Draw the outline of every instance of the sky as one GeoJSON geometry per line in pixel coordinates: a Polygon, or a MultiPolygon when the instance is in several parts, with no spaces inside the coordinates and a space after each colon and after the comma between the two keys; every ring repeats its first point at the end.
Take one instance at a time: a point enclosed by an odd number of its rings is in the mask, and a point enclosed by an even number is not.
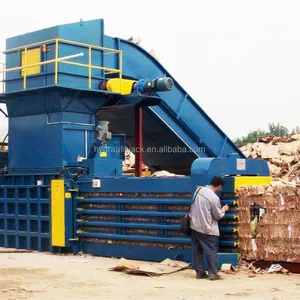
{"type": "MultiPolygon", "coordinates": [[[[62,1],[13,0],[15,1],[1,1],[0,8],[0,49],[5,50],[5,38],[61,24],[77,22],[81,19],[86,20],[104,18],[105,34],[116,37],[127,38],[131,36],[140,37],[144,48],[149,51],[154,49],[159,60],[172,75],[222,130],[232,139],[246,135],[250,131],[258,128],[266,130],[269,122],[279,122],[290,130],[300,124],[299,120],[300,108],[300,1],[253,0],[249,1],[242,0],[234,1],[201,0],[171,1],[166,0],[138,1],[66,0],[62,1]]],[[[7,119],[0,116],[0,141],[7,131],[7,119]]]]}

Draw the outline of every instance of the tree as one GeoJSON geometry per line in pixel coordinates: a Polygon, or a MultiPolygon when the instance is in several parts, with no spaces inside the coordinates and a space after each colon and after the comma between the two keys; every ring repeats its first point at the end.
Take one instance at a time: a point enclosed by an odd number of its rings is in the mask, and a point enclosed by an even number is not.
{"type": "Polygon", "coordinates": [[[249,143],[252,143],[257,142],[258,138],[262,136],[266,136],[271,135],[269,136],[283,137],[287,137],[291,134],[295,133],[300,132],[300,130],[299,126],[296,126],[290,133],[289,130],[285,127],[278,123],[276,124],[273,122],[268,124],[268,131],[266,131],[259,129],[250,132],[247,136],[239,138],[238,138],[233,142],[239,147],[241,147],[249,143]]]}
{"type": "Polygon", "coordinates": [[[258,138],[262,136],[268,135],[268,132],[258,129],[254,131],[249,132],[247,136],[240,138],[237,139],[233,142],[239,147],[241,147],[249,143],[252,143],[257,142],[258,138]]]}
{"type": "Polygon", "coordinates": [[[296,127],[292,129],[291,134],[292,135],[296,133],[299,133],[300,131],[300,127],[297,125],[296,127]]]}
{"type": "Polygon", "coordinates": [[[268,135],[273,135],[277,137],[287,137],[289,134],[289,130],[285,127],[281,125],[278,122],[276,125],[272,122],[273,123],[269,123],[268,127],[269,131],[268,135]]]}

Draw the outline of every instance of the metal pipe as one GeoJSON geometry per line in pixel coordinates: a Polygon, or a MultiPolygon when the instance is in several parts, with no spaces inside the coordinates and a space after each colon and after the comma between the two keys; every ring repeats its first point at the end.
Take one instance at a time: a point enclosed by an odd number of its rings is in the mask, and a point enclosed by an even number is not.
{"type": "MultiPolygon", "coordinates": [[[[62,43],[76,45],[84,47],[89,47],[90,45],[88,44],[63,39],[59,38],[57,39],[53,38],[53,39],[46,40],[38,42],[13,48],[1,51],[0,52],[1,53],[7,53],[16,51],[24,49],[25,46],[28,48],[29,48],[40,45],[49,43],[54,42],[57,40],[62,43]]],[[[118,53],[121,51],[112,48],[108,48],[94,45],[91,45],[94,50],[95,49],[106,51],[110,51],[112,52],[107,54],[113,54],[118,53]]]]}
{"type": "Polygon", "coordinates": [[[48,114],[47,119],[47,125],[54,125],[65,124],[72,125],[87,126],[95,127],[95,124],[81,123],[72,122],[62,121],[54,122],[50,122],[50,117],[48,114]]]}
{"type": "MultiPolygon", "coordinates": [[[[70,44],[76,45],[84,47],[89,47],[90,45],[85,43],[77,42],[69,40],[63,39],[62,40],[60,37],[59,42],[70,44]]],[[[119,51],[121,50],[111,49],[113,48],[108,48],[100,46],[93,45],[92,47],[95,49],[101,50],[105,50],[117,53],[121,52],[119,51]]]]}
{"type": "Polygon", "coordinates": [[[80,53],[67,56],[62,57],[57,59],[59,61],[70,59],[84,56],[84,53],[80,52],[80,53]]]}
{"type": "Polygon", "coordinates": [[[2,51],[0,51],[0,53],[6,54],[7,53],[16,51],[24,49],[25,46],[28,48],[32,48],[31,47],[39,45],[48,43],[53,42],[57,39],[50,39],[48,40],[42,41],[30,44],[17,47],[9,49],[2,51]]]}
{"type": "MultiPolygon", "coordinates": [[[[84,55],[83,53],[80,53],[76,54],[59,58],[57,60],[55,59],[50,60],[33,64],[32,64],[25,66],[16,67],[8,69],[7,69],[4,71],[0,71],[0,73],[14,71],[35,66],[47,64],[56,62],[56,61],[60,62],[64,62],[64,60],[79,57],[84,55]]],[[[72,64],[76,64],[78,63],[72,62],[67,62],[72,64]]]]}
{"type": "Polygon", "coordinates": [[[105,75],[114,74],[114,73],[118,73],[120,71],[108,71],[110,72],[105,72],[105,75]]]}
{"type": "Polygon", "coordinates": [[[91,46],[89,46],[89,49],[88,54],[89,52],[88,58],[89,64],[88,69],[89,67],[88,72],[88,77],[89,75],[88,82],[88,86],[90,90],[91,88],[91,77],[92,73],[91,75],[92,71],[91,73],[92,69],[91,70],[92,62],[92,51],[91,46]]]}
{"type": "Polygon", "coordinates": [[[55,76],[54,82],[55,86],[58,82],[58,59],[59,43],[57,38],[55,41],[55,72],[54,76],[55,76]]]}
{"type": "MultiPolygon", "coordinates": [[[[121,70],[111,68],[103,67],[95,66],[91,66],[92,70],[93,68],[95,69],[104,70],[113,71],[115,73],[119,73],[120,71],[121,70]]],[[[78,63],[76,62],[62,61],[62,63],[74,65],[85,67],[89,67],[89,64],[78,63]]]]}
{"type": "Polygon", "coordinates": [[[82,123],[70,122],[62,121],[60,122],[51,122],[46,124],[49,125],[55,125],[62,124],[75,125],[84,126],[88,126],[95,127],[95,125],[93,124],[88,124],[82,123]]]}
{"type": "Polygon", "coordinates": [[[26,81],[27,77],[26,79],[27,73],[27,47],[25,47],[24,52],[24,66],[25,64],[23,72],[24,79],[23,82],[23,89],[26,89],[26,81]]]}
{"type": "Polygon", "coordinates": [[[79,155],[77,157],[77,162],[80,162],[81,164],[82,161],[87,159],[88,157],[88,152],[87,137],[87,130],[84,130],[84,150],[85,154],[84,152],[84,157],[83,157],[79,155]]]}
{"type": "Polygon", "coordinates": [[[87,154],[88,150],[88,146],[87,143],[88,145],[87,138],[87,130],[84,131],[85,146],[85,155],[84,159],[87,159],[88,152],[87,154]]]}

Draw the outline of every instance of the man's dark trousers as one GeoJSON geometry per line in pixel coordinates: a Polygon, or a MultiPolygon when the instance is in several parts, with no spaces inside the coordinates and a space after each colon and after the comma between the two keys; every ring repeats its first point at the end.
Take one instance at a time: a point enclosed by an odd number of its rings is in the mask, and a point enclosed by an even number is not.
{"type": "Polygon", "coordinates": [[[196,274],[201,274],[205,273],[205,270],[203,262],[203,254],[205,255],[207,260],[208,266],[208,273],[211,277],[211,275],[216,275],[218,271],[217,245],[217,237],[215,236],[203,234],[196,231],[192,230],[192,243],[193,265],[193,269],[198,273],[196,274]]]}

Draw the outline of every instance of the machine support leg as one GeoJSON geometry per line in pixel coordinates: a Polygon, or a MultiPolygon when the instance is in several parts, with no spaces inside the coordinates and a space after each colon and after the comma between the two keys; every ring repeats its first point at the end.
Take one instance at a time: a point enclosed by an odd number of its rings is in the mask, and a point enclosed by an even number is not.
{"type": "Polygon", "coordinates": [[[135,127],[134,131],[135,145],[135,172],[137,177],[141,177],[142,175],[142,164],[143,156],[142,149],[143,145],[142,134],[142,128],[143,124],[142,123],[142,107],[136,104],[135,109],[135,127]]]}

